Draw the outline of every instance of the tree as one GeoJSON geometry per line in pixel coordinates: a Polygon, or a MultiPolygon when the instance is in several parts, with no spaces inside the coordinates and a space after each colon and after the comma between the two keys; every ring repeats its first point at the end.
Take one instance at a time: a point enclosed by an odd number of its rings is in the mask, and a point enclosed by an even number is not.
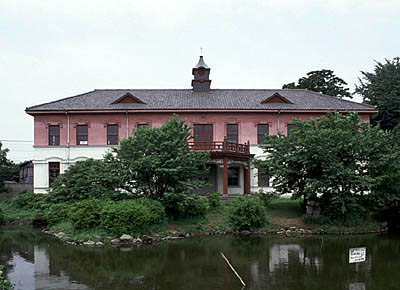
{"type": "Polygon", "coordinates": [[[336,76],[332,70],[327,70],[323,69],[323,70],[312,71],[308,73],[306,77],[299,78],[297,86],[294,82],[283,85],[282,89],[306,89],[317,92],[336,97],[341,98],[345,97],[352,98],[352,96],[349,92],[349,89],[345,87],[347,84],[344,80],[336,76]]]}
{"type": "Polygon", "coordinates": [[[382,192],[378,185],[383,185],[388,170],[397,157],[390,154],[393,148],[390,139],[390,133],[363,122],[355,112],[345,115],[337,113],[303,122],[296,120],[292,121],[296,127],[289,136],[285,137],[280,132],[278,136],[267,136],[262,147],[267,156],[265,160],[256,160],[256,166],[265,170],[269,169],[274,174],[273,186],[278,194],[292,193],[294,198],[302,197],[306,200],[317,200],[321,202],[322,214],[336,220],[345,221],[355,216],[359,219],[368,208],[366,194],[372,190],[376,199],[382,192]]]}
{"type": "Polygon", "coordinates": [[[119,148],[114,148],[113,153],[106,156],[106,160],[113,164],[115,169],[119,174],[121,182],[120,187],[136,196],[147,196],[153,199],[162,200],[165,193],[176,193],[189,192],[205,184],[202,178],[206,172],[204,162],[208,160],[208,154],[197,152],[189,151],[188,141],[192,138],[191,133],[191,128],[175,116],[159,128],[143,127],[136,132],[135,136],[122,140],[119,148]]]}
{"type": "Polygon", "coordinates": [[[376,106],[379,112],[372,117],[372,124],[379,124],[384,129],[392,130],[396,125],[400,123],[400,58],[397,57],[390,61],[386,59],[385,63],[376,62],[375,68],[373,72],[361,72],[363,77],[359,79],[360,84],[356,88],[355,92],[361,95],[366,103],[372,105],[376,106]]]}
{"type": "Polygon", "coordinates": [[[5,190],[4,180],[5,181],[18,181],[19,174],[17,165],[12,161],[7,158],[7,154],[9,151],[9,149],[2,149],[2,145],[0,142],[0,192],[6,191],[5,190]]]}

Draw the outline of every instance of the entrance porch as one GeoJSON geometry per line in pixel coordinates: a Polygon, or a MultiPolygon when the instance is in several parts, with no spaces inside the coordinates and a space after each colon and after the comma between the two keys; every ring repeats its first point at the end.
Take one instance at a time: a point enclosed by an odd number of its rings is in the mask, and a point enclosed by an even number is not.
{"type": "Polygon", "coordinates": [[[249,142],[245,144],[238,144],[225,141],[220,142],[194,142],[189,144],[191,150],[207,152],[210,152],[211,160],[207,164],[209,167],[208,181],[209,185],[199,189],[195,192],[202,194],[214,192],[221,192],[225,196],[232,194],[236,195],[241,194],[250,194],[250,170],[251,172],[250,160],[254,155],[250,153],[250,147],[249,142]]]}

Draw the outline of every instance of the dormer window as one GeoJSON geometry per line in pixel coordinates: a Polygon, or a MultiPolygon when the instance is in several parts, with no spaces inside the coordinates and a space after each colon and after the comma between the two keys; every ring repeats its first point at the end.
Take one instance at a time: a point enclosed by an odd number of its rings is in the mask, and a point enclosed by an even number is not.
{"type": "Polygon", "coordinates": [[[269,97],[265,99],[260,103],[263,104],[269,104],[271,103],[280,104],[284,103],[289,104],[294,104],[286,98],[282,96],[282,95],[276,92],[277,93],[275,93],[269,97]]]}
{"type": "Polygon", "coordinates": [[[145,102],[144,102],[132,94],[128,92],[113,102],[112,104],[128,103],[131,104],[145,104],[145,102]]]}

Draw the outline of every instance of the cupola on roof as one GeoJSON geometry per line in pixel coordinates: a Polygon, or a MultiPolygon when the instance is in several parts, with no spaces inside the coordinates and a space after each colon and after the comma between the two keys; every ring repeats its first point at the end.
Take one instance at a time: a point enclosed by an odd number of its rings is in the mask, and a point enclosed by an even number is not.
{"type": "Polygon", "coordinates": [[[191,84],[193,89],[193,92],[209,92],[210,90],[211,80],[209,79],[210,69],[205,63],[203,57],[204,56],[200,56],[199,60],[196,66],[192,69],[192,73],[194,77],[191,84]]]}

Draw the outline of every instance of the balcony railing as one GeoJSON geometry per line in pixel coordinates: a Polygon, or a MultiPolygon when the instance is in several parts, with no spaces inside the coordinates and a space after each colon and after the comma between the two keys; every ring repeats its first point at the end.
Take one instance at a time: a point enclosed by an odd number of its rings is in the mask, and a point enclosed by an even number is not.
{"type": "Polygon", "coordinates": [[[250,152],[250,147],[249,143],[244,144],[240,144],[234,143],[227,141],[218,141],[214,142],[189,142],[189,147],[191,150],[200,151],[207,151],[224,152],[245,153],[249,154],[250,152]]]}

